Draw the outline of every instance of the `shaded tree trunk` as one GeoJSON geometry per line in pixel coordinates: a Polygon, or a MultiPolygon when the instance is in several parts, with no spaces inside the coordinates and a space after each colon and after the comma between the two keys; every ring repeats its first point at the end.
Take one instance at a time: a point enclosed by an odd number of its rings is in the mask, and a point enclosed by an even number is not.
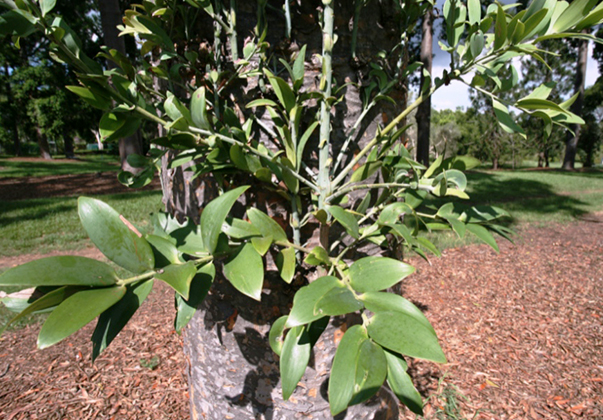
{"type": "Polygon", "coordinates": [[[39,147],[40,156],[44,159],[49,160],[53,159],[51,154],[47,138],[41,131],[39,127],[36,127],[36,133],[37,143],[39,147]]]}
{"type": "MultiPolygon", "coordinates": [[[[425,166],[429,166],[430,132],[431,110],[431,96],[418,106],[416,115],[417,127],[417,144],[416,159],[425,166]]],[[[421,44],[420,59],[425,69],[431,74],[432,70],[433,52],[433,12],[430,8],[429,11],[424,15],[422,25],[422,37],[421,44]]],[[[425,77],[422,72],[421,79],[421,87],[425,81],[425,77]]]]}
{"type": "MultiPolygon", "coordinates": [[[[574,94],[578,93],[578,96],[576,100],[570,108],[572,112],[579,116],[582,114],[582,110],[584,97],[585,82],[588,53],[588,41],[581,40],[579,46],[578,59],[575,77],[574,88],[574,94]]],[[[581,126],[578,124],[573,124],[570,129],[574,132],[568,131],[567,133],[566,146],[562,168],[567,170],[574,169],[578,140],[580,136],[581,126]]],[[[584,32],[589,33],[586,29],[584,32]]]]}
{"type": "MultiPolygon", "coordinates": [[[[118,25],[122,24],[122,15],[119,5],[119,0],[96,0],[100,14],[104,42],[109,48],[114,49],[125,55],[126,53],[124,38],[119,36],[118,25]]],[[[127,161],[127,156],[134,153],[139,154],[143,154],[142,144],[139,136],[136,134],[119,140],[119,151],[122,169],[129,172],[136,173],[139,169],[131,167],[127,161]]],[[[113,63],[109,62],[108,65],[113,68],[113,63]]]]}
{"type": "MultiPolygon", "coordinates": [[[[294,292],[317,274],[310,272],[288,285],[281,281],[272,260],[268,257],[262,303],[258,304],[238,292],[218,274],[211,293],[203,302],[184,334],[185,353],[189,362],[189,375],[192,419],[260,419],[271,420],[300,418],[331,419],[326,392],[330,367],[336,344],[347,327],[352,325],[353,319],[335,318],[315,347],[306,375],[289,401],[282,401],[278,358],[268,346],[268,332],[273,322],[281,315],[289,312],[294,292]]],[[[372,3],[364,9],[357,41],[356,58],[350,61],[351,24],[354,14],[354,1],[334,0],[336,30],[338,37],[333,54],[333,69],[335,80],[359,83],[368,78],[371,70],[369,64],[380,50],[392,50],[401,37],[396,31],[395,8],[387,3],[372,3]]],[[[322,33],[316,18],[320,1],[291,2],[293,21],[291,42],[286,37],[285,20],[282,15],[268,10],[269,42],[287,55],[307,44],[305,88],[314,89],[320,77],[321,65],[315,55],[321,53],[322,33]]],[[[169,170],[163,161],[163,180],[164,201],[168,211],[180,217],[187,216],[197,220],[205,203],[217,194],[216,181],[210,177],[191,179],[192,172],[184,170],[185,166],[169,170]]],[[[343,99],[333,110],[331,146],[335,154],[341,149],[343,140],[352,129],[362,111],[362,90],[349,83],[343,99]]],[[[352,407],[337,418],[395,420],[399,418],[398,400],[384,387],[378,395],[365,404],[352,407]]],[[[375,133],[378,125],[403,110],[382,100],[354,133],[350,154],[343,162],[349,161],[355,151],[375,133]]],[[[271,195],[259,184],[246,193],[247,204],[269,211],[272,217],[289,219],[290,215],[281,203],[281,199],[271,195]]],[[[251,32],[256,23],[256,2],[238,2],[237,25],[239,34],[251,32]]],[[[256,97],[261,89],[248,79],[248,84],[238,96],[244,102],[256,97]]],[[[307,147],[306,163],[317,158],[318,139],[307,147]]],[[[301,240],[318,242],[317,231],[310,229],[301,240]]],[[[206,22],[205,28],[212,28],[211,22],[206,22]]]]}
{"type": "Polygon", "coordinates": [[[63,136],[64,146],[64,152],[67,159],[71,159],[75,158],[73,139],[73,138],[70,133],[66,130],[63,136]]]}

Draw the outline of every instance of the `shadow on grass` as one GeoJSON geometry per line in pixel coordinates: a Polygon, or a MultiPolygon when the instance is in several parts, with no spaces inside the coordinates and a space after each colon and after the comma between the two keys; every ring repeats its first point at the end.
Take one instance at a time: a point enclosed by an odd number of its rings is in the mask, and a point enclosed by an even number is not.
{"type": "Polygon", "coordinates": [[[38,161],[0,160],[0,177],[14,177],[37,176],[62,175],[84,173],[111,171],[118,171],[119,167],[114,161],[100,161],[92,159],[79,158],[74,160],[58,159],[46,162],[38,161]]]}

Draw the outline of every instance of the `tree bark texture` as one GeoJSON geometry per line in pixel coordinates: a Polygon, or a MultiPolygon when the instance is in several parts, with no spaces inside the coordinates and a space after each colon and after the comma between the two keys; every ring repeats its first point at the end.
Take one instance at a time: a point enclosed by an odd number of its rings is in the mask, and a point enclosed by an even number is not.
{"type": "Polygon", "coordinates": [[[47,137],[42,133],[40,128],[36,126],[36,134],[37,142],[39,147],[40,157],[47,160],[51,160],[52,158],[47,137]]]}
{"type": "MultiPolygon", "coordinates": [[[[578,59],[574,84],[574,94],[578,93],[578,97],[569,109],[574,113],[581,117],[584,98],[585,83],[588,53],[588,41],[581,40],[579,44],[578,59]]],[[[578,140],[580,136],[581,129],[581,125],[573,123],[570,127],[572,131],[567,131],[566,148],[562,168],[568,170],[574,169],[578,140]]],[[[585,30],[587,34],[589,32],[585,30]]]]}
{"type": "MultiPolygon", "coordinates": [[[[316,345],[305,376],[289,401],[282,401],[278,357],[268,346],[268,333],[271,325],[279,316],[289,313],[295,291],[317,275],[311,270],[297,277],[291,286],[281,282],[270,255],[267,259],[266,276],[261,304],[240,294],[218,273],[213,288],[185,331],[185,352],[189,365],[192,419],[262,419],[269,420],[302,418],[330,419],[327,396],[328,374],[337,343],[347,327],[353,325],[354,319],[334,318],[316,345]]],[[[367,80],[371,68],[368,64],[381,50],[390,52],[400,39],[396,19],[396,10],[391,2],[372,2],[363,11],[359,26],[355,60],[350,58],[354,10],[354,1],[335,0],[335,31],[339,37],[333,52],[333,73],[338,87],[348,82],[361,83],[367,80]]],[[[320,78],[321,64],[315,55],[321,53],[321,33],[318,10],[323,2],[316,0],[290,2],[293,23],[291,39],[286,37],[285,19],[283,15],[268,9],[268,40],[274,54],[286,57],[307,44],[305,89],[317,89],[320,78]]],[[[205,203],[217,195],[217,181],[210,176],[193,179],[184,166],[174,169],[166,168],[169,156],[164,161],[162,183],[166,210],[179,217],[188,216],[197,221],[205,203]]],[[[336,156],[362,111],[361,89],[351,84],[344,88],[344,98],[332,111],[331,151],[336,156]]],[[[286,223],[290,216],[281,198],[268,192],[259,182],[243,178],[236,185],[252,184],[236,211],[242,214],[246,205],[253,205],[286,223]]],[[[352,407],[337,419],[399,419],[398,404],[392,393],[385,388],[366,404],[352,407]]],[[[395,106],[382,101],[354,132],[349,154],[340,169],[353,157],[353,152],[372,139],[378,125],[388,121],[404,109],[405,103],[395,106]]],[[[257,2],[238,2],[238,34],[251,33],[256,23],[257,2]]],[[[250,80],[234,94],[242,110],[246,102],[259,97],[261,87],[250,80]]],[[[316,167],[318,142],[316,137],[309,144],[303,159],[312,167],[316,167]]],[[[303,233],[302,243],[318,241],[316,229],[308,226],[303,233]]],[[[209,20],[199,22],[200,32],[212,28],[209,20]]],[[[269,118],[259,108],[257,117],[270,124],[269,118]]],[[[395,99],[404,94],[397,90],[390,94],[395,99]]],[[[265,135],[258,131],[255,136],[265,141],[265,135]]],[[[209,37],[206,45],[215,45],[209,37]]]]}
{"type": "MultiPolygon", "coordinates": [[[[431,104],[431,97],[428,97],[424,102],[419,105],[416,115],[417,127],[417,144],[416,159],[425,166],[429,166],[430,138],[431,104]]],[[[423,64],[424,69],[431,74],[432,70],[433,52],[433,45],[432,41],[433,33],[433,12],[431,8],[424,16],[422,24],[422,34],[420,55],[420,59],[423,64]]],[[[422,72],[421,79],[421,87],[425,82],[425,77],[422,72]]]]}
{"type": "MultiPolygon", "coordinates": [[[[97,0],[97,5],[100,13],[101,21],[101,26],[103,33],[103,38],[105,45],[126,55],[126,50],[124,38],[119,36],[119,32],[117,26],[122,24],[122,13],[119,6],[119,0],[97,0]]],[[[127,161],[128,154],[142,154],[143,150],[139,134],[137,133],[128,137],[119,139],[119,146],[118,144],[122,170],[137,173],[140,169],[131,167],[127,161]]],[[[114,67],[114,63],[108,62],[109,67],[114,67]]]]}

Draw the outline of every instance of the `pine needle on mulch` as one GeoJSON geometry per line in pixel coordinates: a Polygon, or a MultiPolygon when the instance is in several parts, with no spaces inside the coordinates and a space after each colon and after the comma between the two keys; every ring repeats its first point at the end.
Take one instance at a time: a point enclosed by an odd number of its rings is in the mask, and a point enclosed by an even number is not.
{"type": "MultiPolygon", "coordinates": [[[[589,221],[580,221],[569,225],[523,231],[516,244],[502,243],[499,255],[484,245],[447,250],[442,258],[434,258],[431,266],[420,260],[413,260],[419,271],[404,284],[404,294],[423,309],[438,333],[449,363],[441,366],[421,361],[411,362],[411,372],[419,389],[428,400],[425,412],[427,418],[528,419],[601,419],[603,413],[603,220],[594,217],[589,221]]],[[[40,352],[35,347],[36,325],[8,332],[0,340],[0,418],[9,420],[36,419],[189,419],[185,367],[180,337],[173,332],[173,293],[159,286],[133,320],[94,365],[90,362],[90,326],[54,347],[40,352]]],[[[407,412],[403,416],[410,419],[415,417],[407,412]]]]}

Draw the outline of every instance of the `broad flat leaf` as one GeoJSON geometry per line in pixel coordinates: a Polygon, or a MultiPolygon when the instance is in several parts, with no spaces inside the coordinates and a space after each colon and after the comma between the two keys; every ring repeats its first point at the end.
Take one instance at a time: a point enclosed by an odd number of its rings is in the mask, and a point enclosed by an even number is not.
{"type": "Polygon", "coordinates": [[[484,227],[480,225],[474,224],[467,224],[466,227],[467,230],[475,235],[481,240],[485,243],[492,247],[498,254],[499,248],[494,238],[490,232],[484,227]]]}
{"type": "Polygon", "coordinates": [[[492,100],[495,114],[499,123],[503,130],[509,133],[520,133],[525,139],[525,134],[522,128],[514,121],[509,112],[507,107],[503,104],[497,100],[493,98],[492,100]]]}
{"type": "Polygon", "coordinates": [[[383,349],[381,347],[370,340],[365,340],[360,346],[356,366],[356,371],[354,383],[354,394],[352,399],[350,405],[362,403],[367,400],[378,392],[386,378],[387,372],[387,363],[383,349]]]}
{"type": "Polygon", "coordinates": [[[22,318],[33,313],[54,307],[58,305],[71,295],[79,290],[78,288],[68,287],[64,286],[50,292],[41,297],[30,304],[18,314],[11,319],[0,329],[0,336],[5,331],[8,326],[22,318]]]}
{"type": "Polygon", "coordinates": [[[478,0],[468,0],[467,4],[468,8],[468,13],[469,21],[470,25],[477,24],[481,21],[481,8],[480,1],[478,0]]]}
{"type": "Polygon", "coordinates": [[[288,114],[295,105],[295,95],[293,91],[286,81],[279,77],[275,76],[267,70],[264,71],[277,97],[285,110],[286,110],[288,114]]]}
{"type": "Polygon", "coordinates": [[[167,266],[157,272],[155,276],[156,278],[165,282],[184,298],[188,300],[189,296],[190,284],[197,271],[194,262],[190,261],[184,264],[175,264],[167,266]]]}
{"type": "Polygon", "coordinates": [[[308,285],[301,288],[297,291],[294,297],[292,309],[287,322],[287,328],[290,328],[311,322],[323,317],[325,315],[319,314],[315,314],[314,309],[318,301],[332,289],[345,287],[341,281],[335,277],[330,276],[326,276],[318,279],[308,285]]]}
{"type": "Polygon", "coordinates": [[[67,89],[77,95],[90,105],[94,107],[105,111],[110,109],[112,105],[110,98],[93,93],[91,90],[85,87],[77,86],[66,86],[67,89]]]}
{"type": "Polygon", "coordinates": [[[328,387],[329,402],[331,414],[334,416],[340,413],[346,409],[354,394],[354,387],[356,372],[355,368],[357,363],[359,350],[362,343],[367,340],[367,331],[362,325],[354,325],[347,330],[341,340],[337,348],[333,361],[328,387]]]}
{"type": "Polygon", "coordinates": [[[441,253],[433,243],[426,238],[421,236],[416,238],[417,243],[422,246],[430,252],[438,257],[441,256],[441,253]]]}
{"type": "Polygon", "coordinates": [[[401,402],[409,408],[414,413],[423,416],[423,405],[421,396],[414,386],[410,377],[407,373],[407,365],[405,361],[396,355],[388,351],[385,351],[385,355],[387,362],[387,381],[391,389],[401,402]]]}
{"type": "Polygon", "coordinates": [[[421,323],[435,334],[432,326],[420,309],[418,308],[411,302],[399,295],[393,293],[383,292],[367,292],[360,297],[367,309],[374,313],[391,311],[396,312],[400,312],[412,317],[417,321],[421,323]]]}
{"type": "Polygon", "coordinates": [[[191,118],[195,126],[199,128],[207,130],[211,130],[211,122],[210,117],[207,112],[206,97],[206,92],[205,87],[201,87],[194,92],[191,98],[191,103],[190,108],[191,118]]]}
{"type": "Polygon", "coordinates": [[[287,321],[288,316],[284,315],[286,316],[282,316],[275,321],[272,326],[269,333],[269,343],[273,351],[280,357],[282,352],[283,344],[283,336],[285,329],[285,325],[287,321]]]}
{"type": "Polygon", "coordinates": [[[188,323],[192,318],[201,303],[207,295],[213,283],[216,271],[213,263],[209,263],[197,269],[197,273],[193,278],[190,285],[189,299],[187,300],[180,295],[176,295],[176,308],[177,312],[175,320],[175,330],[179,333],[188,323]]]}
{"type": "Polygon", "coordinates": [[[125,326],[147,297],[151,291],[153,286],[153,280],[148,280],[131,286],[127,286],[127,291],[122,299],[101,314],[91,338],[93,344],[92,357],[93,361],[106,349],[118,334],[125,326]]]}
{"type": "Polygon", "coordinates": [[[382,210],[380,214],[378,219],[378,223],[382,225],[389,226],[398,222],[399,219],[402,214],[411,213],[413,209],[409,204],[401,202],[397,202],[388,205],[382,210]]]}
{"type": "Polygon", "coordinates": [[[505,44],[507,36],[507,27],[506,16],[504,11],[502,7],[498,4],[498,11],[496,16],[495,29],[495,36],[494,47],[493,45],[494,50],[498,50],[505,44]]]}
{"type": "Polygon", "coordinates": [[[308,254],[304,260],[305,263],[312,265],[323,265],[321,264],[329,265],[331,262],[328,253],[324,248],[320,246],[315,246],[312,250],[310,254],[308,254]]]}
{"type": "Polygon", "coordinates": [[[346,230],[353,238],[357,239],[360,237],[359,228],[358,222],[353,214],[338,206],[329,206],[328,209],[331,214],[346,230]]]}
{"type": "Polygon", "coordinates": [[[222,227],[222,231],[227,235],[232,238],[239,239],[247,239],[256,236],[261,236],[260,232],[249,222],[241,219],[235,218],[226,218],[226,220],[222,227]]]}
{"type": "Polygon", "coordinates": [[[245,243],[238,252],[225,263],[223,269],[225,277],[231,282],[234,287],[242,293],[260,302],[264,278],[264,268],[262,258],[251,243],[245,243]]]}
{"type": "Polygon", "coordinates": [[[386,312],[379,312],[372,317],[367,328],[370,337],[376,342],[382,346],[401,354],[416,358],[429,360],[440,363],[446,363],[446,359],[442,351],[437,339],[432,330],[427,327],[422,323],[416,320],[416,318],[407,314],[399,312],[388,311],[386,312]]]}
{"type": "Polygon", "coordinates": [[[260,237],[253,237],[252,239],[251,237],[251,242],[254,247],[258,253],[262,256],[264,256],[270,248],[272,244],[272,238],[260,237]]]}
{"type": "Polygon", "coordinates": [[[466,225],[462,222],[453,216],[447,216],[449,217],[445,217],[445,218],[450,224],[453,229],[461,239],[464,237],[466,229],[466,225]]]}
{"type": "Polygon", "coordinates": [[[364,306],[361,301],[357,300],[353,293],[346,287],[341,288],[335,287],[327,292],[315,305],[314,310],[314,314],[324,316],[337,316],[355,312],[363,308],[364,306]]]}
{"type": "Polygon", "coordinates": [[[82,328],[96,317],[119,301],[126,294],[126,287],[110,287],[80,291],[71,296],[61,303],[49,316],[43,326],[39,334],[37,343],[39,348],[43,349],[55,344],[82,328]]]}
{"type": "Polygon", "coordinates": [[[129,116],[124,113],[116,113],[110,112],[103,115],[99,123],[99,132],[103,141],[111,141],[127,137],[135,133],[138,129],[141,123],[140,119],[133,116],[129,116]]]}
{"type": "Polygon", "coordinates": [[[368,178],[376,172],[384,164],[380,161],[375,161],[373,162],[369,162],[364,164],[357,169],[352,175],[350,179],[350,183],[358,182],[362,181],[368,178]]]}
{"type": "Polygon", "coordinates": [[[261,211],[254,208],[249,208],[247,211],[247,215],[252,224],[260,233],[263,237],[271,238],[276,241],[287,241],[287,235],[281,226],[273,219],[261,211]]]}
{"type": "Polygon", "coordinates": [[[351,285],[357,292],[361,293],[386,289],[392,286],[414,272],[415,268],[405,263],[389,258],[372,256],[360,259],[353,263],[349,270],[350,281],[351,285]]]}
{"type": "Polygon", "coordinates": [[[174,244],[169,240],[163,237],[155,235],[147,235],[145,238],[152,248],[155,260],[155,268],[162,268],[171,264],[179,264],[183,263],[180,257],[180,253],[174,244]]]}
{"type": "Polygon", "coordinates": [[[299,326],[290,330],[287,334],[284,341],[280,358],[280,368],[283,399],[287,401],[293,392],[294,392],[306,369],[310,359],[311,349],[311,345],[306,328],[305,326],[299,326]]]}
{"type": "Polygon", "coordinates": [[[184,226],[175,228],[166,239],[171,241],[174,240],[178,251],[186,254],[195,256],[206,255],[205,246],[200,230],[200,226],[195,224],[192,220],[189,220],[184,226]]]}
{"type": "Polygon", "coordinates": [[[81,196],[78,200],[78,213],[83,226],[91,240],[106,257],[120,266],[134,273],[141,273],[150,270],[154,267],[154,256],[150,245],[134,227],[134,226],[107,204],[99,200],[81,196]]]}
{"type": "Polygon", "coordinates": [[[201,233],[206,250],[212,255],[215,251],[222,228],[226,218],[232,207],[238,199],[250,186],[242,186],[225,193],[213,200],[204,208],[200,221],[201,233]]]}
{"type": "Polygon", "coordinates": [[[271,100],[267,99],[256,99],[246,104],[246,108],[249,108],[261,106],[267,106],[278,107],[277,103],[271,100]]]}
{"type": "Polygon", "coordinates": [[[294,277],[295,273],[296,265],[296,261],[295,250],[292,248],[284,248],[279,251],[276,258],[276,264],[279,271],[280,276],[286,283],[290,284],[294,277]]]}
{"type": "Polygon", "coordinates": [[[563,32],[575,25],[576,25],[591,11],[592,7],[597,4],[597,0],[573,0],[553,24],[552,29],[555,32],[563,32]]]}
{"type": "Polygon", "coordinates": [[[0,285],[5,286],[13,285],[24,286],[53,286],[74,285],[103,287],[115,284],[117,279],[114,269],[102,262],[90,258],[75,256],[58,256],[39,259],[10,269],[0,276],[0,285]]]}

